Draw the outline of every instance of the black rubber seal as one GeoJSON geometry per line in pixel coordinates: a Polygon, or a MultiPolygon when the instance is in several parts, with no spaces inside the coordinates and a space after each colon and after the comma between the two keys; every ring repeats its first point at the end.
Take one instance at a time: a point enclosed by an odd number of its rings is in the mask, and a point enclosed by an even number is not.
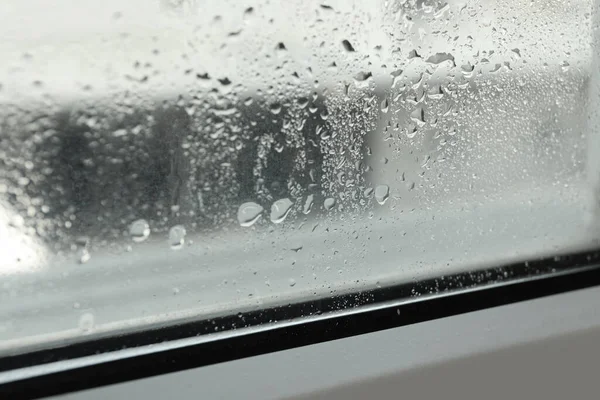
{"type": "Polygon", "coordinates": [[[0,398],[37,398],[61,394],[249,357],[431,320],[594,286],[600,285],[600,252],[595,251],[520,263],[490,269],[344,295],[208,320],[191,321],[173,326],[153,328],[112,337],[98,338],[65,346],[0,358],[0,376],[9,371],[104,353],[223,331],[233,333],[222,338],[177,348],[88,365],[12,381],[0,386],[0,398]],[[342,309],[353,309],[352,313],[333,314],[327,318],[317,318],[296,324],[287,324],[237,335],[235,329],[279,321],[288,321],[304,316],[325,314],[342,309]]]}

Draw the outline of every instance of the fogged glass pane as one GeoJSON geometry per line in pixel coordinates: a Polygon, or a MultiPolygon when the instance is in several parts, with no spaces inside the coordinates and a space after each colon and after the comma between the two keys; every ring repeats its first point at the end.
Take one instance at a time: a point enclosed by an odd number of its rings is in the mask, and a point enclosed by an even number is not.
{"type": "Polygon", "coordinates": [[[600,187],[597,129],[597,65],[592,46],[593,5],[591,0],[528,0],[280,1],[78,1],[4,0],[0,6],[0,159],[0,283],[0,349],[5,352],[23,346],[197,317],[203,318],[378,287],[595,247],[593,188],[600,187]]]}

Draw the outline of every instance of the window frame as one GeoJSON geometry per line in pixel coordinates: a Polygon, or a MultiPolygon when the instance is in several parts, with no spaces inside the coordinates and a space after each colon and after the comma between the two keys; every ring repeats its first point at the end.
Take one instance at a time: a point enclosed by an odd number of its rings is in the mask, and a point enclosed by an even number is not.
{"type": "Polygon", "coordinates": [[[0,358],[0,395],[36,398],[62,394],[235,360],[405,326],[585,288],[600,285],[600,251],[590,251],[518,263],[505,266],[354,293],[229,316],[211,320],[206,319],[98,338],[84,337],[81,342],[58,347],[33,350],[20,354],[0,358]]]}

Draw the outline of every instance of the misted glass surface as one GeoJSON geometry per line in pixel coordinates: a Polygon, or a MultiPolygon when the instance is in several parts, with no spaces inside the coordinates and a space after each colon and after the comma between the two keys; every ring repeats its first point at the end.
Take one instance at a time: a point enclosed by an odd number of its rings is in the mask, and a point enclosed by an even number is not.
{"type": "Polygon", "coordinates": [[[600,141],[597,137],[598,68],[593,49],[593,0],[571,0],[235,1],[185,0],[73,1],[3,0],[0,11],[0,354],[31,345],[194,317],[208,317],[363,290],[534,258],[590,249],[597,243],[593,190],[599,187],[600,141]]]}

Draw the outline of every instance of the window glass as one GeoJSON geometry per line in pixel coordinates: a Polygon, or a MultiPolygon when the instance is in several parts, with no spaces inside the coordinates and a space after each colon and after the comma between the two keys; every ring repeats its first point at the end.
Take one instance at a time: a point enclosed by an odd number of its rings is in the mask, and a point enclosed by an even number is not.
{"type": "Polygon", "coordinates": [[[596,246],[594,191],[600,191],[600,142],[597,135],[598,69],[592,46],[593,0],[485,0],[271,1],[129,0],[81,1],[3,0],[0,11],[0,352],[13,352],[30,346],[193,318],[205,318],[380,287],[537,258],[588,250],[596,246]]]}

